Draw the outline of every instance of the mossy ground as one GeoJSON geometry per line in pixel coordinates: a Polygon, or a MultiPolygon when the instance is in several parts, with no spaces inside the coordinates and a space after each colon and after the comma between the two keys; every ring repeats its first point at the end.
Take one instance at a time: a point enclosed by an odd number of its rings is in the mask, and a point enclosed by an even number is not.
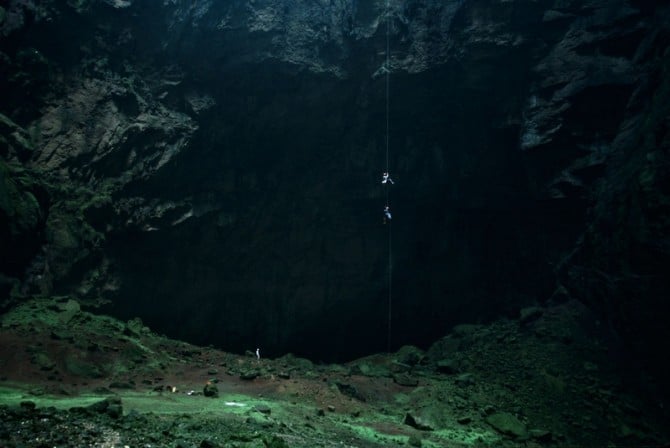
{"type": "Polygon", "coordinates": [[[662,423],[665,416],[625,385],[616,363],[612,362],[602,341],[581,322],[584,310],[573,304],[526,313],[523,321],[503,320],[489,325],[461,325],[426,351],[404,346],[396,353],[375,355],[343,365],[320,365],[289,355],[274,360],[234,355],[211,348],[198,347],[157,335],[136,319],[125,322],[83,311],[75,300],[62,298],[37,298],[17,307],[2,317],[0,358],[2,368],[0,376],[0,445],[5,446],[136,446],[327,447],[331,446],[372,447],[414,446],[433,447],[514,447],[661,444],[670,440],[662,423]],[[207,397],[202,393],[206,384],[215,385],[219,396],[207,397]],[[44,445],[29,445],[38,438],[44,445]]]}

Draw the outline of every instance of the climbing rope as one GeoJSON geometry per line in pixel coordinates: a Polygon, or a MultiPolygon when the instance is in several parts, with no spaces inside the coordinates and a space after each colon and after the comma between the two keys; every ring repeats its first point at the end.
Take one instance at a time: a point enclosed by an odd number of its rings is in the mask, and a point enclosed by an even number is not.
{"type": "MultiPolygon", "coordinates": [[[[390,141],[389,137],[390,131],[390,13],[389,0],[386,0],[386,51],[385,74],[385,84],[386,89],[385,93],[386,101],[386,167],[386,173],[390,173],[389,166],[389,145],[390,141]]],[[[388,202],[388,187],[387,190],[387,206],[388,202]]]]}
{"type": "MultiPolygon", "coordinates": [[[[385,105],[386,121],[385,143],[386,155],[386,167],[385,172],[387,176],[390,175],[389,163],[390,133],[390,9],[389,0],[386,0],[386,50],[385,73],[385,95],[386,101],[385,105]]],[[[392,230],[391,221],[389,218],[388,223],[388,302],[387,306],[388,310],[387,325],[387,351],[389,354],[391,350],[392,334],[392,230]]],[[[386,210],[390,209],[389,191],[392,181],[384,184],[386,192],[386,210]]]]}

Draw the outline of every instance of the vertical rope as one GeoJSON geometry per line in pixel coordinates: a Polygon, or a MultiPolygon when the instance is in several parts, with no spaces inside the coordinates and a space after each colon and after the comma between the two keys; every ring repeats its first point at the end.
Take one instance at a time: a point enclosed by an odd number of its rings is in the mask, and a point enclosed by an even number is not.
{"type": "MultiPolygon", "coordinates": [[[[385,64],[386,98],[386,173],[390,173],[389,164],[390,130],[390,14],[390,9],[389,0],[386,0],[386,60],[385,64]]],[[[388,225],[388,302],[387,333],[387,352],[390,353],[392,340],[392,266],[392,224],[390,219],[388,225]]],[[[386,183],[386,206],[389,207],[389,185],[386,183]]]]}
{"type": "MultiPolygon", "coordinates": [[[[386,0],[386,60],[385,64],[386,98],[386,172],[389,173],[389,147],[390,141],[389,137],[390,125],[390,11],[389,0],[386,0]]],[[[387,190],[387,196],[388,194],[388,188],[387,190]]]]}

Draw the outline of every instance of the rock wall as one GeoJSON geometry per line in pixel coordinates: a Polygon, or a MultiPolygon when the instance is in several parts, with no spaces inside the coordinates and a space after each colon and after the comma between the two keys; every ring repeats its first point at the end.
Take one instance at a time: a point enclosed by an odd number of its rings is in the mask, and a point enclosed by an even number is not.
{"type": "Polygon", "coordinates": [[[647,314],[664,315],[662,273],[668,265],[665,170],[667,153],[667,9],[646,1],[564,1],[392,0],[388,11],[384,1],[171,1],[157,2],[85,0],[62,2],[13,0],[0,13],[2,87],[2,229],[2,290],[10,302],[28,294],[70,294],[124,318],[138,315],[151,326],[176,337],[236,350],[261,346],[269,355],[291,351],[323,359],[342,359],[385,348],[388,292],[388,227],[381,223],[385,194],[379,182],[385,163],[385,70],[390,70],[390,165],[396,183],[392,189],[393,344],[425,344],[444,334],[452,324],[514,313],[522,306],[572,294],[594,307],[637,344],[667,334],[662,324],[646,326],[647,314]],[[390,25],[390,64],[385,67],[386,17],[390,25]],[[616,293],[602,294],[603,282],[616,293]]]}

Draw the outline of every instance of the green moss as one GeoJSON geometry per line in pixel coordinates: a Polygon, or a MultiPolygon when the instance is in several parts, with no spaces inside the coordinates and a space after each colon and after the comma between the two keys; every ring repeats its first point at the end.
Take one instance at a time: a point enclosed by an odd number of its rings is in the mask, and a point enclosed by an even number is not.
{"type": "Polygon", "coordinates": [[[11,216],[10,210],[12,210],[11,199],[15,186],[11,180],[9,176],[9,171],[7,166],[0,158],[0,210],[4,212],[6,215],[11,216]]]}
{"type": "Polygon", "coordinates": [[[27,191],[22,193],[20,196],[22,198],[18,201],[17,216],[17,225],[22,229],[35,229],[37,226],[41,218],[41,211],[39,203],[33,194],[27,191]]]}
{"type": "Polygon", "coordinates": [[[21,155],[25,156],[32,152],[35,146],[33,138],[26,130],[15,123],[8,117],[0,113],[0,135],[2,135],[4,141],[4,145],[13,147],[15,151],[21,155]]]}
{"type": "Polygon", "coordinates": [[[29,176],[22,176],[17,179],[16,170],[12,169],[5,162],[0,161],[0,209],[9,219],[11,232],[16,235],[34,230],[38,225],[42,215],[41,207],[34,194],[27,189],[33,186],[34,182],[29,176]],[[25,181],[23,177],[29,177],[25,181]]]}

